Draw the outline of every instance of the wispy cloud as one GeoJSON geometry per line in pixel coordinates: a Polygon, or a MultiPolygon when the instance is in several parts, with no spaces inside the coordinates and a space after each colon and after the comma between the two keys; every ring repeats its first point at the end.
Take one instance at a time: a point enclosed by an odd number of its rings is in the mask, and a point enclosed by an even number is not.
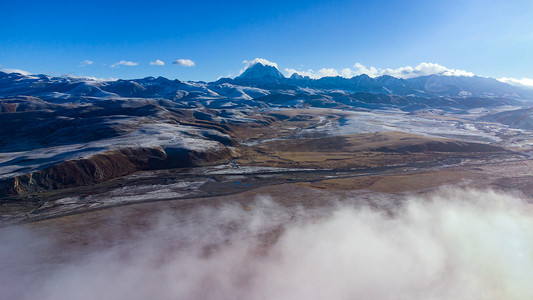
{"type": "Polygon", "coordinates": [[[533,87],[533,79],[527,78],[523,78],[519,79],[507,77],[501,77],[503,78],[499,78],[498,80],[505,83],[517,86],[523,86],[531,88],[533,87]]]}
{"type": "Polygon", "coordinates": [[[94,64],[94,61],[89,60],[85,60],[81,62],[79,66],[81,67],[85,67],[85,66],[94,64]]]}
{"type": "Polygon", "coordinates": [[[278,68],[278,67],[277,63],[269,61],[269,60],[262,58],[254,58],[256,59],[249,61],[245,60],[244,59],[243,64],[245,64],[245,68],[247,68],[258,63],[260,63],[266,66],[272,66],[278,68]]]}
{"type": "Polygon", "coordinates": [[[182,66],[187,67],[191,67],[195,66],[195,62],[189,59],[179,59],[175,61],[174,60],[173,64],[182,66]]]}
{"type": "Polygon", "coordinates": [[[165,63],[161,60],[158,59],[154,61],[149,63],[150,65],[161,66],[165,65],[165,63]]]}
{"type": "Polygon", "coordinates": [[[410,66],[407,66],[394,69],[390,68],[381,69],[372,66],[368,67],[360,63],[355,63],[353,68],[345,68],[340,71],[332,68],[323,68],[317,71],[313,71],[311,68],[305,71],[287,68],[285,70],[289,76],[295,73],[317,79],[322,77],[339,76],[349,78],[363,74],[373,77],[388,75],[398,78],[402,78],[404,79],[422,76],[433,75],[433,74],[447,76],[474,76],[474,73],[458,69],[451,69],[435,63],[428,63],[424,62],[414,67],[410,66]]]}
{"type": "Polygon", "coordinates": [[[110,66],[113,68],[114,68],[118,66],[136,66],[139,64],[136,62],[122,60],[120,61],[115,63],[110,66]]]}
{"type": "Polygon", "coordinates": [[[30,72],[18,69],[6,68],[2,68],[0,71],[4,72],[5,73],[18,73],[24,75],[31,75],[31,73],[30,72]]]}

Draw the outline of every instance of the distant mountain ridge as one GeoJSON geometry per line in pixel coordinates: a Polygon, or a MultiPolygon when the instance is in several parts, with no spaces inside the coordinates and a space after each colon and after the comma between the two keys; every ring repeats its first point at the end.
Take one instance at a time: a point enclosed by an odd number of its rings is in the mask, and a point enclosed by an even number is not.
{"type": "MultiPolygon", "coordinates": [[[[474,115],[478,112],[516,109],[531,105],[531,96],[524,90],[491,79],[478,77],[450,77],[434,75],[409,79],[400,79],[389,76],[372,77],[361,75],[352,78],[328,77],[317,79],[295,75],[287,78],[272,65],[254,64],[234,79],[225,78],[212,82],[188,82],[157,77],[128,80],[100,81],[87,78],[59,77],[0,72],[0,138],[0,194],[23,194],[74,186],[91,185],[142,170],[191,167],[232,162],[235,151],[231,148],[238,144],[236,132],[256,132],[257,128],[277,127],[284,118],[293,118],[297,125],[291,130],[298,134],[307,108],[328,108],[339,116],[338,123],[331,121],[325,113],[329,110],[307,110],[317,114],[317,125],[340,129],[347,115],[363,116],[362,111],[382,110],[375,115],[389,115],[401,116],[390,126],[377,126],[395,131],[397,120],[408,121],[414,115],[474,115]],[[278,112],[296,108],[289,116],[278,112]]],[[[511,126],[531,127],[531,118],[517,124],[511,122],[518,116],[530,117],[530,109],[492,116],[487,121],[495,120],[511,126]]],[[[355,129],[374,132],[374,120],[367,121],[366,128],[355,129]]],[[[399,149],[406,152],[414,149],[399,149]]]]}
{"type": "Polygon", "coordinates": [[[458,76],[430,75],[404,79],[396,78],[387,74],[373,78],[365,74],[347,78],[339,76],[333,77],[323,77],[319,79],[315,79],[295,73],[288,78],[284,77],[275,67],[258,62],[247,69],[239,76],[234,79],[226,78],[221,79],[217,82],[224,82],[247,85],[265,88],[274,88],[285,85],[308,88],[327,89],[336,89],[354,92],[363,92],[380,93],[392,95],[443,96],[461,97],[472,96],[481,96],[485,97],[498,96],[510,97],[517,99],[533,99],[533,89],[524,88],[510,85],[499,81],[495,79],[476,76],[458,76]]]}
{"type": "Polygon", "coordinates": [[[326,77],[314,79],[294,73],[290,78],[285,77],[276,67],[258,62],[250,66],[240,75],[235,78],[222,78],[214,82],[188,82],[160,77],[149,77],[131,80],[99,81],[85,78],[63,77],[53,77],[45,75],[26,75],[0,72],[0,98],[24,96],[37,97],[46,101],[57,103],[73,101],[88,101],[92,99],[135,98],[146,98],[170,100],[183,107],[266,107],[273,105],[306,107],[311,106],[345,108],[353,107],[369,109],[384,108],[397,108],[411,112],[422,109],[458,109],[462,110],[478,107],[492,107],[500,105],[525,105],[533,99],[533,90],[510,85],[494,79],[475,76],[471,77],[461,77],[437,75],[424,76],[407,79],[401,79],[386,75],[373,78],[365,74],[349,78],[339,77],[326,77]]]}

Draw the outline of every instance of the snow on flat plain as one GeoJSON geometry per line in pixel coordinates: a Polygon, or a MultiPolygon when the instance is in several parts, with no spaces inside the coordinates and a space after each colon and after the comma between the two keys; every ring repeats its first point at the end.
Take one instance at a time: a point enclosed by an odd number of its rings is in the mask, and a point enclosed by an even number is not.
{"type": "Polygon", "coordinates": [[[206,134],[217,136],[223,136],[228,138],[230,137],[215,130],[194,128],[195,127],[164,123],[142,125],[138,130],[117,138],[111,139],[106,143],[106,147],[110,149],[117,149],[127,147],[155,147],[159,146],[166,147],[176,147],[199,151],[215,150],[221,148],[221,144],[217,142],[204,137],[203,135],[206,134]]]}
{"type": "Polygon", "coordinates": [[[105,193],[91,195],[79,200],[87,203],[98,203],[101,205],[110,205],[143,201],[150,201],[166,199],[180,198],[193,193],[202,185],[206,183],[209,179],[200,179],[192,181],[182,181],[174,183],[161,185],[161,184],[131,186],[116,189],[105,193]]]}
{"type": "Polygon", "coordinates": [[[266,173],[289,172],[300,171],[316,171],[316,169],[292,168],[267,167],[257,166],[240,166],[222,165],[207,168],[204,174],[214,175],[235,174],[243,174],[266,173]]]}
{"type": "MultiPolygon", "coordinates": [[[[465,114],[450,114],[442,115],[434,114],[414,115],[398,110],[348,111],[350,110],[327,109],[331,113],[343,116],[338,122],[320,122],[315,126],[303,129],[290,138],[297,136],[307,137],[319,135],[327,135],[334,136],[355,134],[389,132],[396,131],[417,134],[429,137],[444,138],[473,142],[488,143],[518,149],[530,148],[533,143],[533,131],[511,128],[506,125],[495,123],[480,122],[475,119],[487,114],[512,109],[511,105],[496,108],[477,110],[472,110],[465,114]]],[[[243,144],[251,146],[271,140],[282,140],[287,138],[272,138],[270,139],[248,141],[243,144]]],[[[316,110],[314,114],[319,115],[325,113],[316,108],[308,108],[309,111],[316,110]]],[[[265,111],[289,110],[285,108],[270,108],[265,111]]]]}
{"type": "Polygon", "coordinates": [[[40,216],[55,215],[81,209],[103,207],[140,202],[177,199],[186,197],[193,194],[197,193],[199,188],[211,179],[205,178],[197,178],[168,184],[156,184],[129,186],[118,188],[108,191],[90,195],[82,196],[71,196],[62,198],[44,203],[39,209],[40,216]]]}
{"type": "Polygon", "coordinates": [[[16,152],[0,153],[0,179],[7,178],[42,169],[55,164],[68,160],[86,158],[92,155],[106,151],[132,147],[132,148],[143,147],[182,148],[197,151],[210,151],[222,149],[223,145],[204,136],[219,136],[230,137],[215,130],[197,128],[183,125],[163,123],[143,124],[136,130],[128,134],[122,136],[85,143],[57,146],[53,147],[36,149],[20,152],[16,152]]]}
{"type": "Polygon", "coordinates": [[[341,111],[345,116],[343,120],[339,123],[327,123],[319,127],[304,130],[303,133],[318,132],[322,132],[332,135],[343,135],[367,133],[373,133],[397,131],[423,135],[433,137],[452,137],[468,141],[488,142],[493,143],[501,140],[494,134],[498,132],[487,132],[480,129],[474,122],[434,117],[425,116],[409,115],[407,113],[398,111],[381,111],[377,110],[370,112],[353,112],[341,111]]]}

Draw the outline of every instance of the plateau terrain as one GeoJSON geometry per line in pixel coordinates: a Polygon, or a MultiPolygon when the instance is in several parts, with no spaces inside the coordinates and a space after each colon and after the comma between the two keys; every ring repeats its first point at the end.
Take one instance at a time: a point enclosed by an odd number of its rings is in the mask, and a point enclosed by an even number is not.
{"type": "MultiPolygon", "coordinates": [[[[11,235],[28,235],[29,250],[43,254],[28,264],[4,263],[4,268],[13,268],[12,276],[0,280],[16,285],[39,275],[50,264],[57,269],[88,251],[121,248],[102,259],[128,263],[128,255],[145,255],[143,263],[168,265],[187,269],[187,261],[171,254],[199,250],[197,259],[209,265],[202,274],[190,270],[178,276],[199,276],[193,284],[223,290],[229,286],[209,277],[210,268],[245,255],[238,263],[246,273],[230,273],[231,286],[252,286],[262,290],[261,282],[269,282],[283,290],[269,272],[257,274],[251,270],[264,270],[273,251],[298,263],[298,257],[288,256],[281,247],[302,247],[290,244],[300,239],[305,244],[307,231],[331,236],[312,226],[323,221],[335,228],[340,217],[335,212],[339,207],[366,208],[376,213],[358,217],[380,219],[370,230],[395,223],[420,225],[435,229],[448,215],[433,216],[420,204],[420,214],[409,211],[409,219],[393,218],[410,203],[435,203],[435,195],[450,193],[461,199],[497,197],[501,193],[509,193],[527,203],[533,199],[533,90],[482,77],[433,75],[404,79],[387,76],[326,77],[315,79],[295,74],[287,78],[273,66],[255,63],[235,78],[222,78],[214,82],[193,82],[150,77],[132,80],[105,81],[82,78],[0,72],[0,233],[6,240],[11,235]],[[415,218],[438,218],[434,226],[415,218]],[[254,239],[252,246],[238,247],[243,240],[254,239]],[[258,282],[246,282],[248,271],[253,273],[258,282]],[[159,245],[156,252],[143,248],[148,244],[159,245]],[[258,255],[267,261],[249,260],[250,255],[258,255]],[[12,232],[12,228],[25,228],[20,232],[12,232]],[[477,190],[492,190],[485,195],[477,190]]],[[[410,261],[410,250],[396,245],[400,251],[391,256],[383,249],[385,259],[410,261]]],[[[32,286],[35,292],[54,300],[57,291],[44,284],[32,286]]],[[[101,264],[90,260],[78,266],[93,276],[100,274],[92,266],[101,264]]],[[[200,290],[180,292],[183,296],[211,298],[200,290]]],[[[64,271],[53,284],[70,280],[64,271]]],[[[275,290],[266,289],[270,298],[279,296],[275,290]]],[[[380,243],[394,240],[393,236],[374,241],[380,243]]],[[[298,274],[290,274],[292,282],[297,282],[298,274]]],[[[458,204],[451,211],[461,213],[458,204]]],[[[453,275],[455,285],[462,279],[453,275]]],[[[247,289],[239,297],[248,298],[247,289]]],[[[19,290],[6,295],[16,297],[19,290]]],[[[105,282],[92,282],[97,287],[105,282]]]]}
{"type": "MultiPolygon", "coordinates": [[[[223,78],[213,82],[185,82],[151,77],[135,80],[98,81],[93,79],[0,73],[0,197],[3,223],[46,218],[112,206],[146,201],[184,199],[240,193],[247,190],[282,184],[299,184],[316,187],[336,180],[361,182],[377,176],[392,178],[400,173],[440,172],[453,167],[473,171],[473,165],[528,161],[532,140],[531,109],[533,90],[509,85],[490,78],[435,75],[404,79],[385,76],[373,78],[363,74],[352,78],[328,77],[313,79],[295,74],[287,79],[275,67],[258,62],[235,78],[223,78]]],[[[366,187],[353,184],[356,191],[366,187]]]]}

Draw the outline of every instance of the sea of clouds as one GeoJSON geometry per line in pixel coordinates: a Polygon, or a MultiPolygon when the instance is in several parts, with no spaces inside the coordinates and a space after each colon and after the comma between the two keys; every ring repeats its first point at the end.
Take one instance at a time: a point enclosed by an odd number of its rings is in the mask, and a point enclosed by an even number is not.
{"type": "Polygon", "coordinates": [[[387,208],[374,208],[368,205],[356,205],[357,201],[342,201],[323,208],[307,209],[281,206],[265,197],[260,197],[247,206],[238,205],[204,206],[186,212],[171,212],[154,216],[152,225],[140,229],[128,241],[101,249],[82,251],[62,262],[49,262],[47,256],[58,247],[53,240],[38,236],[30,230],[18,226],[0,229],[0,299],[402,299],[533,299],[533,211],[531,205],[518,196],[489,191],[457,189],[444,189],[434,194],[420,198],[411,197],[387,208]]]}

